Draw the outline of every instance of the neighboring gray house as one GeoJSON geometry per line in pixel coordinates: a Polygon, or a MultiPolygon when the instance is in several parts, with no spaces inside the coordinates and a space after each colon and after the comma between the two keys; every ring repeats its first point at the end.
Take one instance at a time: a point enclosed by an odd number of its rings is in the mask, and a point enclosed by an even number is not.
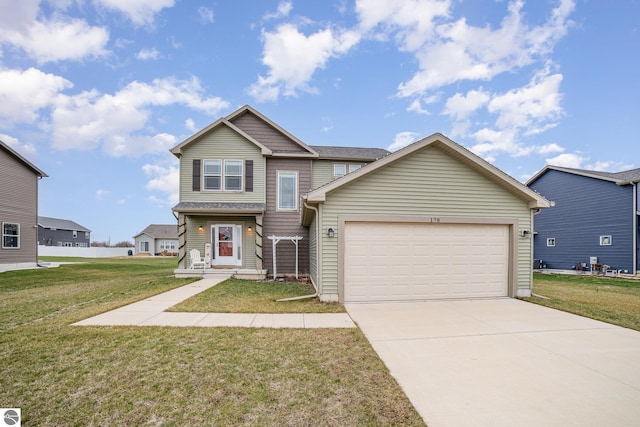
{"type": "Polygon", "coordinates": [[[134,236],[135,244],[135,253],[139,254],[162,255],[160,254],[171,255],[176,255],[178,252],[178,235],[176,225],[151,224],[138,234],[134,236]]]}
{"type": "Polygon", "coordinates": [[[308,274],[321,300],[346,302],[423,300],[427,299],[530,296],[532,284],[533,241],[531,237],[534,212],[550,206],[550,201],[441,134],[435,134],[391,154],[381,149],[311,146],[307,145],[249,106],[245,106],[200,131],[171,150],[180,160],[180,202],[172,209],[177,213],[180,238],[179,266],[175,275],[189,274],[189,254],[194,248],[205,253],[204,275],[210,269],[221,268],[230,269],[238,275],[273,275],[274,254],[278,273],[295,273],[297,244],[299,272],[308,274]]]}
{"type": "Polygon", "coordinates": [[[534,242],[534,257],[539,260],[537,268],[565,270],[611,270],[636,275],[640,268],[640,168],[616,173],[568,168],[548,165],[526,183],[531,188],[555,203],[554,208],[546,210],[537,215],[534,242]]]}
{"type": "Polygon", "coordinates": [[[78,247],[90,247],[90,230],[70,220],[38,216],[38,244],[45,246],[78,247]]]}
{"type": "Polygon", "coordinates": [[[38,180],[48,176],[6,144],[0,140],[0,224],[2,236],[2,241],[0,247],[0,271],[9,269],[33,267],[37,265],[37,242],[38,180]]]}

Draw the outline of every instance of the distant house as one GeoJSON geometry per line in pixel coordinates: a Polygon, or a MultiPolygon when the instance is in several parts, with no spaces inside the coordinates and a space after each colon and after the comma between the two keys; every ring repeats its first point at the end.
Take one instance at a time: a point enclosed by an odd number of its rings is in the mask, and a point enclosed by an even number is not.
{"type": "Polygon", "coordinates": [[[135,250],[136,254],[143,254],[158,255],[162,254],[169,255],[174,255],[178,253],[178,234],[176,225],[151,224],[138,234],[134,236],[135,242],[135,250]]]}
{"type": "Polygon", "coordinates": [[[70,220],[38,216],[38,244],[45,246],[80,247],[90,247],[90,230],[70,220]]]}
{"type": "Polygon", "coordinates": [[[534,258],[542,261],[542,265],[549,269],[567,270],[584,268],[591,270],[592,264],[600,268],[607,266],[612,270],[618,270],[635,275],[640,267],[638,244],[640,239],[639,220],[640,211],[639,196],[640,169],[614,173],[550,166],[546,166],[527,182],[528,186],[549,200],[555,202],[555,207],[544,210],[535,216],[534,258]]]}
{"type": "Polygon", "coordinates": [[[2,240],[0,248],[0,270],[33,267],[37,265],[37,240],[38,180],[48,176],[43,172],[3,142],[0,141],[0,216],[2,240]]]}

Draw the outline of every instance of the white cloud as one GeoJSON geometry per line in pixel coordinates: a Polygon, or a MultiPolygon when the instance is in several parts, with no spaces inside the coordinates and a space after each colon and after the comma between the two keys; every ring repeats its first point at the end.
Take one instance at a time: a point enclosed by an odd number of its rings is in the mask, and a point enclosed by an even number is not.
{"type": "Polygon", "coordinates": [[[555,166],[574,168],[580,169],[585,161],[589,159],[583,157],[579,154],[575,153],[565,153],[559,155],[555,157],[546,159],[547,164],[555,166]]]}
{"type": "Polygon", "coordinates": [[[213,115],[228,107],[228,102],[216,97],[204,98],[198,79],[193,79],[186,81],[178,80],[174,78],[155,79],[151,84],[134,81],[114,94],[101,94],[96,91],[86,91],[74,96],[60,95],[56,98],[55,109],[52,114],[52,138],[53,146],[58,149],[92,149],[102,144],[104,152],[114,156],[138,156],[148,153],[162,152],[175,143],[174,137],[164,133],[148,134],[146,128],[152,114],[152,107],[165,107],[178,104],[213,115]]]}
{"type": "Polygon", "coordinates": [[[415,99],[407,108],[407,111],[412,112],[423,115],[429,115],[431,114],[428,110],[423,108],[422,105],[421,101],[419,99],[415,99]]]}
{"type": "Polygon", "coordinates": [[[617,161],[596,161],[595,163],[586,165],[586,168],[592,170],[598,171],[617,172],[633,169],[635,165],[631,164],[617,161]]]}
{"type": "Polygon", "coordinates": [[[189,118],[185,120],[185,128],[191,132],[195,133],[198,129],[195,124],[194,120],[190,118],[189,118]]]}
{"type": "Polygon", "coordinates": [[[73,86],[71,82],[59,76],[48,74],[34,68],[30,68],[26,70],[8,69],[0,69],[0,124],[8,128],[17,123],[34,123],[38,120],[41,110],[51,106],[54,98],[63,90],[73,86]]]}
{"type": "Polygon", "coordinates": [[[149,49],[142,49],[137,53],[136,58],[144,61],[145,60],[156,60],[160,57],[160,53],[157,49],[153,48],[149,49]]]}
{"type": "Polygon", "coordinates": [[[37,155],[37,149],[35,145],[27,143],[23,144],[16,138],[6,134],[0,133],[0,140],[8,145],[13,149],[25,157],[25,158],[30,159],[37,155]]]}
{"type": "Polygon", "coordinates": [[[554,153],[559,153],[564,152],[564,148],[554,143],[553,143],[545,145],[541,146],[540,146],[536,148],[536,152],[543,155],[554,153]]]}
{"type": "Polygon", "coordinates": [[[116,10],[124,14],[136,25],[151,25],[155,19],[155,15],[165,8],[169,8],[174,6],[176,0],[94,0],[94,2],[103,6],[109,9],[116,10]]]}
{"type": "Polygon", "coordinates": [[[288,16],[293,8],[292,2],[288,0],[284,0],[279,3],[277,7],[277,11],[272,13],[268,13],[263,16],[263,19],[266,20],[282,18],[288,16]]]}
{"type": "Polygon", "coordinates": [[[289,96],[296,96],[300,91],[314,93],[318,90],[309,85],[315,71],[325,67],[328,60],[346,54],[359,40],[359,35],[353,31],[335,30],[328,28],[316,32],[308,36],[300,32],[295,25],[286,23],[277,27],[275,32],[263,32],[264,41],[265,39],[262,61],[269,69],[267,77],[259,76],[257,81],[248,90],[249,94],[258,101],[276,101],[280,95],[289,96]]]}
{"type": "Polygon", "coordinates": [[[395,137],[394,141],[386,150],[393,152],[398,150],[418,140],[419,133],[408,131],[398,133],[395,137]]]}
{"type": "Polygon", "coordinates": [[[472,113],[486,105],[490,99],[490,95],[481,89],[479,90],[474,90],[468,91],[466,95],[459,93],[457,93],[447,100],[445,106],[444,114],[450,115],[457,120],[465,119],[472,113]]]}
{"type": "Polygon", "coordinates": [[[52,17],[39,19],[38,15],[40,2],[35,0],[25,0],[21,1],[3,1],[3,11],[0,18],[0,46],[7,45],[22,50],[39,63],[53,62],[63,60],[79,60],[89,57],[96,57],[104,55],[108,52],[105,47],[109,38],[109,33],[106,27],[91,26],[84,20],[71,18],[58,13],[52,14],[52,17]]]}
{"type": "Polygon", "coordinates": [[[200,20],[201,23],[206,24],[213,23],[214,21],[214,11],[211,9],[204,6],[200,6],[198,9],[198,13],[200,20]]]}
{"type": "Polygon", "coordinates": [[[96,193],[96,198],[99,200],[101,200],[106,196],[112,192],[109,190],[101,189],[97,189],[95,195],[96,193]]]}
{"type": "MultiPolygon", "coordinates": [[[[524,2],[520,0],[515,0],[509,3],[508,12],[497,29],[493,30],[490,26],[478,27],[469,25],[463,17],[454,22],[447,22],[433,26],[433,20],[437,17],[447,17],[450,2],[441,2],[438,14],[432,14],[421,30],[412,20],[399,21],[394,14],[383,13],[377,19],[385,23],[399,26],[397,32],[401,48],[414,53],[420,67],[411,79],[399,85],[397,94],[402,97],[408,97],[465,80],[489,80],[498,74],[528,65],[547,55],[559,39],[565,35],[571,23],[568,18],[574,7],[573,0],[562,0],[559,6],[551,11],[551,18],[543,25],[531,28],[523,21],[522,9],[524,2]]],[[[367,15],[361,15],[361,21],[366,22],[367,15]]]]}
{"type": "MultiPolygon", "coordinates": [[[[165,194],[166,200],[163,204],[172,206],[178,203],[179,197],[179,167],[175,165],[146,164],[141,168],[149,180],[146,186],[147,189],[153,191],[157,191],[165,194]]],[[[155,196],[151,196],[152,200],[159,201],[155,196]]]]}

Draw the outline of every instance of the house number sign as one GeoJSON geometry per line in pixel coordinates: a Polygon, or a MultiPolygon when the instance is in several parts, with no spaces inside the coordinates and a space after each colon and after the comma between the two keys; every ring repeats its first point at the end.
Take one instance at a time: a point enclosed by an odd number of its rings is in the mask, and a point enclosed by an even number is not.
{"type": "Polygon", "coordinates": [[[437,217],[431,217],[430,220],[430,222],[434,223],[438,223],[441,222],[441,219],[437,217]]]}

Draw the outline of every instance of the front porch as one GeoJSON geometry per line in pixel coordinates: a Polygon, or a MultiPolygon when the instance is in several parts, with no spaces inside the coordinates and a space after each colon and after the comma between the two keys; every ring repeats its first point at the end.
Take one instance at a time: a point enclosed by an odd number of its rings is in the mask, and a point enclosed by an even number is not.
{"type": "Polygon", "coordinates": [[[191,278],[193,277],[206,279],[209,278],[214,278],[220,275],[226,275],[230,274],[235,278],[246,280],[263,280],[267,278],[267,269],[263,270],[242,268],[196,268],[192,269],[178,268],[173,271],[176,278],[191,278]]]}

